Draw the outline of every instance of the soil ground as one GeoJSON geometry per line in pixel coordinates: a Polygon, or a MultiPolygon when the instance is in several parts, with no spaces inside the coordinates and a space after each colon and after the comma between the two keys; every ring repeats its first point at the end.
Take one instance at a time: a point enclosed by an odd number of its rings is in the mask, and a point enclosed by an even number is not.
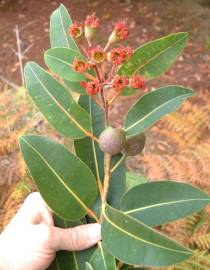
{"type": "MultiPolygon", "coordinates": [[[[98,1],[84,0],[62,0],[61,2],[68,7],[73,20],[79,21],[84,20],[85,16],[94,11],[102,20],[100,34],[97,36],[99,41],[104,42],[108,34],[111,30],[115,21],[120,18],[127,18],[130,25],[130,37],[127,43],[134,47],[151,40],[174,32],[182,31],[186,31],[190,33],[190,37],[188,46],[184,53],[178,60],[174,67],[157,81],[153,81],[152,85],[171,83],[176,83],[183,84],[197,90],[210,89],[210,0],[176,0],[172,1],[166,0],[124,0],[102,0],[98,1]]],[[[20,84],[20,73],[17,58],[9,47],[16,47],[15,35],[13,31],[16,24],[20,27],[28,26],[21,33],[23,50],[32,44],[33,46],[27,54],[24,62],[30,59],[43,64],[43,53],[49,46],[49,18],[51,13],[60,3],[60,1],[40,0],[2,0],[0,3],[0,75],[14,83],[20,84]]]]}

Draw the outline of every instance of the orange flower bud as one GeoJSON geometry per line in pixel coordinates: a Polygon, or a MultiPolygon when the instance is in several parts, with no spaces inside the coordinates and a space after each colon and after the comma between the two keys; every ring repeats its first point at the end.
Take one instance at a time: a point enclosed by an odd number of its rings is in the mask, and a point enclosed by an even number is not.
{"type": "Polygon", "coordinates": [[[73,66],[73,70],[76,72],[80,73],[84,73],[89,67],[88,63],[85,62],[85,61],[75,58],[72,65],[73,66]]]}
{"type": "Polygon", "coordinates": [[[76,23],[72,24],[69,28],[68,31],[71,36],[76,39],[80,38],[83,32],[83,25],[81,24],[76,23]]]}

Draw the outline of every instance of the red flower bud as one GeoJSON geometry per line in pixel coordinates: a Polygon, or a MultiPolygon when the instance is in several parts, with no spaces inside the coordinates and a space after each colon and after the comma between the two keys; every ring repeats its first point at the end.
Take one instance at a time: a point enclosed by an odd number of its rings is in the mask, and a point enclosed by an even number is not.
{"type": "Polygon", "coordinates": [[[123,20],[121,20],[116,23],[113,31],[109,38],[109,44],[111,44],[119,41],[124,40],[128,37],[129,31],[125,21],[123,20]]]}
{"type": "Polygon", "coordinates": [[[116,76],[113,81],[112,86],[114,90],[118,91],[122,91],[129,83],[129,79],[125,76],[116,76]]]}
{"type": "Polygon", "coordinates": [[[107,54],[107,60],[111,62],[114,65],[119,65],[123,63],[125,59],[125,56],[122,50],[122,48],[114,48],[109,52],[107,54]]]}
{"type": "Polygon", "coordinates": [[[99,27],[99,19],[96,15],[95,17],[95,13],[94,13],[91,15],[87,16],[86,20],[85,21],[85,36],[89,43],[92,40],[95,34],[96,29],[99,27]]]}
{"type": "Polygon", "coordinates": [[[119,48],[115,48],[111,50],[111,51],[107,53],[107,60],[111,62],[111,63],[115,65],[119,65],[123,63],[126,59],[127,61],[131,56],[133,52],[133,50],[129,47],[117,47],[119,48]]]}
{"type": "Polygon", "coordinates": [[[88,63],[87,63],[82,60],[75,58],[72,65],[73,66],[73,70],[76,72],[80,73],[84,73],[89,67],[88,63]]]}
{"type": "Polygon", "coordinates": [[[99,19],[96,15],[95,17],[95,13],[91,14],[93,15],[88,15],[86,18],[85,22],[85,26],[87,26],[91,28],[98,28],[99,26],[99,19]]]}
{"type": "Polygon", "coordinates": [[[137,89],[142,89],[144,86],[144,80],[140,75],[136,75],[132,77],[130,81],[130,84],[132,88],[137,89]]]}
{"type": "Polygon", "coordinates": [[[78,23],[76,23],[72,24],[69,28],[68,31],[71,36],[76,39],[80,38],[83,32],[83,25],[78,23]]]}
{"type": "Polygon", "coordinates": [[[100,91],[101,87],[101,85],[99,81],[97,80],[98,81],[93,81],[87,82],[83,81],[81,82],[81,86],[85,88],[88,95],[95,95],[100,91]]]}
{"type": "Polygon", "coordinates": [[[104,53],[102,48],[98,45],[96,48],[91,49],[91,56],[93,61],[97,63],[102,63],[105,59],[105,53],[104,53]]]}
{"type": "Polygon", "coordinates": [[[131,59],[131,57],[133,54],[133,49],[130,47],[125,47],[123,50],[125,60],[128,60],[130,57],[131,59]]]}

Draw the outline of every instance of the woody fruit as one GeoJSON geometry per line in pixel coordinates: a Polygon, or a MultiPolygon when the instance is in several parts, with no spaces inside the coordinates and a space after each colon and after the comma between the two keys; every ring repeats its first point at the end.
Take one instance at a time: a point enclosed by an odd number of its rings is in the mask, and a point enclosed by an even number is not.
{"type": "Polygon", "coordinates": [[[115,155],[121,152],[124,148],[126,144],[126,139],[124,130],[119,128],[115,128],[110,126],[110,127],[107,128],[100,134],[99,139],[99,146],[101,150],[105,153],[112,155],[115,155]]]}
{"type": "Polygon", "coordinates": [[[144,133],[134,136],[131,137],[127,139],[125,148],[125,152],[127,156],[135,156],[142,152],[142,151],[144,148],[146,139],[144,133]]]}

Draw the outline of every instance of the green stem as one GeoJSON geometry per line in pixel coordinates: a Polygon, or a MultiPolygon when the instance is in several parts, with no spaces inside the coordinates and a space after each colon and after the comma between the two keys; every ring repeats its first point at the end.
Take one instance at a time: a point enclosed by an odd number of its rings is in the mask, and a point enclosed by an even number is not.
{"type": "Polygon", "coordinates": [[[124,153],[122,156],[118,161],[119,162],[115,162],[117,163],[111,168],[110,172],[112,173],[118,168],[125,158],[126,156],[124,153]]]}

